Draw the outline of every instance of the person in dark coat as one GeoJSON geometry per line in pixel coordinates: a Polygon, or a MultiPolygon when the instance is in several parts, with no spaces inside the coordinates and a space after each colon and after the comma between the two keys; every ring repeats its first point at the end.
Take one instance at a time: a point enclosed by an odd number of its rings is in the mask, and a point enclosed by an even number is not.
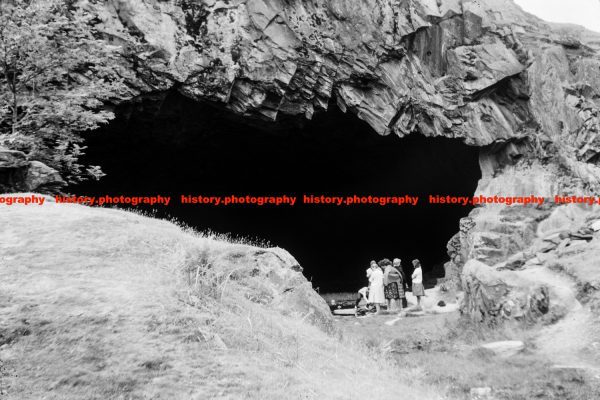
{"type": "Polygon", "coordinates": [[[384,269],[384,294],[386,299],[388,312],[398,308],[397,304],[402,295],[404,295],[401,276],[400,272],[393,266],[391,260],[385,259],[380,262],[384,269]]]}
{"type": "Polygon", "coordinates": [[[399,290],[401,308],[407,308],[408,305],[405,293],[409,290],[408,286],[408,282],[401,263],[401,259],[397,258],[394,258],[393,263],[394,268],[399,271],[401,278],[401,282],[399,290]]]}

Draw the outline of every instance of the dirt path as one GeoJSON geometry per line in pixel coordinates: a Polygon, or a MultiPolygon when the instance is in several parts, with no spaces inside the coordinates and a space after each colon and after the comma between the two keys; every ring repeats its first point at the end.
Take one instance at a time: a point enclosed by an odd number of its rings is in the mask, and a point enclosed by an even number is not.
{"type": "Polygon", "coordinates": [[[337,322],[346,334],[361,339],[370,347],[386,352],[398,363],[402,375],[423,383],[446,395],[446,399],[472,399],[477,390],[490,391],[494,400],[529,400],[533,398],[584,400],[600,398],[599,387],[578,369],[564,369],[552,368],[552,364],[542,355],[529,349],[507,358],[495,355],[481,349],[480,344],[502,340],[517,340],[528,341],[530,332],[517,329],[479,330],[478,325],[465,325],[457,312],[443,314],[433,314],[417,317],[376,316],[360,319],[349,317],[338,317],[337,322]]]}
{"type": "Polygon", "coordinates": [[[537,333],[533,342],[536,347],[532,350],[542,357],[551,361],[556,369],[572,369],[584,371],[596,379],[600,379],[600,335],[595,327],[595,318],[589,307],[581,304],[577,297],[577,282],[567,274],[544,267],[533,267],[519,272],[524,276],[546,285],[550,291],[552,302],[561,306],[564,316],[554,323],[543,328],[537,333]]]}
{"type": "Polygon", "coordinates": [[[360,318],[350,317],[336,317],[336,321],[345,334],[358,338],[368,338],[373,339],[373,344],[378,343],[386,344],[393,340],[398,340],[405,341],[410,338],[418,341],[420,337],[425,342],[442,338],[443,334],[447,331],[448,325],[458,320],[459,316],[458,312],[441,314],[429,314],[417,317],[410,317],[406,316],[400,317],[395,313],[391,314],[374,315],[360,318]]]}
{"type": "Polygon", "coordinates": [[[534,276],[537,281],[545,283],[549,287],[551,294],[551,298],[560,303],[565,309],[565,316],[555,323],[544,328],[539,332],[535,340],[536,352],[552,361],[558,369],[579,369],[587,371],[596,379],[600,379],[600,335],[595,327],[594,316],[588,307],[581,304],[577,299],[577,291],[576,282],[568,275],[553,271],[544,267],[529,268],[521,273],[527,275],[534,276]]]}
{"type": "Polygon", "coordinates": [[[585,370],[591,373],[596,379],[600,379],[600,338],[597,329],[593,329],[593,316],[588,307],[580,306],[558,322],[542,330],[536,341],[538,351],[554,361],[556,368],[568,368],[585,370]]]}
{"type": "MultiPolygon", "coordinates": [[[[533,398],[557,398],[587,400],[600,397],[600,331],[594,328],[594,315],[576,299],[577,285],[570,276],[547,268],[535,267],[520,272],[529,278],[546,284],[559,311],[566,315],[555,323],[541,328],[529,328],[516,324],[491,330],[477,324],[470,325],[461,319],[458,311],[440,314],[429,309],[425,315],[411,317],[394,314],[374,316],[364,318],[340,317],[335,319],[346,335],[366,341],[367,345],[388,352],[406,370],[405,374],[413,374],[444,392],[452,399],[471,399],[471,389],[491,388],[495,399],[526,400],[533,398]],[[495,356],[482,350],[481,344],[505,340],[517,340],[525,343],[525,351],[509,357],[495,356]]],[[[435,305],[436,300],[433,292],[427,302],[435,305]]]]}

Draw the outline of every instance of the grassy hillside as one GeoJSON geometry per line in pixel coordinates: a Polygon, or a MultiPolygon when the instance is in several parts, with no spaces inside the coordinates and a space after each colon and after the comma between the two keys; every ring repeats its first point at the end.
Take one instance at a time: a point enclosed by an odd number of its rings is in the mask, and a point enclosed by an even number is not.
{"type": "Polygon", "coordinates": [[[0,397],[11,399],[396,399],[402,394],[406,398],[434,399],[440,397],[417,387],[409,387],[411,376],[398,377],[395,367],[349,340],[325,333],[315,313],[288,312],[285,307],[269,298],[269,290],[274,283],[243,272],[248,254],[256,254],[257,248],[244,244],[235,244],[187,231],[174,224],[118,210],[49,203],[40,206],[3,206],[0,210],[0,397]]]}

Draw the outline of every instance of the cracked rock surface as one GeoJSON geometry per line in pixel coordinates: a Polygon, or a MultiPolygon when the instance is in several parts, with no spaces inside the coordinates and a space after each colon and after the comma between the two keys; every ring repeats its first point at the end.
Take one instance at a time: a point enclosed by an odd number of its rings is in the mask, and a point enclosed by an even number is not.
{"type": "Polygon", "coordinates": [[[161,1],[155,0],[79,1],[99,16],[99,28],[112,43],[123,45],[125,62],[133,73],[128,78],[133,95],[173,88],[194,99],[218,103],[240,114],[272,120],[283,114],[311,117],[315,112],[324,111],[333,102],[369,123],[377,133],[404,135],[415,132],[426,135],[462,138],[466,143],[481,146],[496,142],[543,134],[560,135],[567,130],[578,133],[572,143],[579,147],[579,157],[589,159],[595,155],[596,141],[580,131],[586,126],[597,125],[594,95],[599,92],[600,64],[596,51],[600,36],[576,27],[550,25],[524,12],[510,0],[365,0],[360,2],[279,0],[196,0],[161,1]]]}

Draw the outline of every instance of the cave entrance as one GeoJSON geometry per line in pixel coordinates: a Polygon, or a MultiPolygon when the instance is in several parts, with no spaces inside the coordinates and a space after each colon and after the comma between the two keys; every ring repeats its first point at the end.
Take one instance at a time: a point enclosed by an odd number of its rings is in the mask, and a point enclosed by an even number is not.
{"type": "Polygon", "coordinates": [[[89,182],[70,189],[77,194],[134,196],[168,194],[173,196],[172,205],[155,209],[156,216],[176,218],[197,229],[261,239],[290,251],[304,268],[305,274],[321,292],[354,291],[366,284],[365,273],[369,260],[400,257],[406,273],[412,272],[411,260],[418,257],[422,261],[426,286],[431,286],[443,273],[443,263],[447,260],[446,243],[458,231],[459,219],[469,214],[470,207],[443,205],[429,205],[429,194],[472,196],[480,177],[478,150],[455,140],[414,135],[404,138],[379,136],[363,121],[332,106],[328,112],[315,115],[311,121],[297,118],[272,123],[252,122],[206,104],[200,104],[173,92],[139,99],[118,109],[116,119],[88,136],[86,162],[101,165],[107,176],[97,182],[89,182]],[[297,195],[299,200],[295,206],[259,206],[241,205],[224,207],[180,205],[181,194],[200,195],[297,195]],[[407,194],[421,196],[417,206],[372,205],[344,206],[302,205],[302,194],[341,196],[398,196],[407,194]]]}

